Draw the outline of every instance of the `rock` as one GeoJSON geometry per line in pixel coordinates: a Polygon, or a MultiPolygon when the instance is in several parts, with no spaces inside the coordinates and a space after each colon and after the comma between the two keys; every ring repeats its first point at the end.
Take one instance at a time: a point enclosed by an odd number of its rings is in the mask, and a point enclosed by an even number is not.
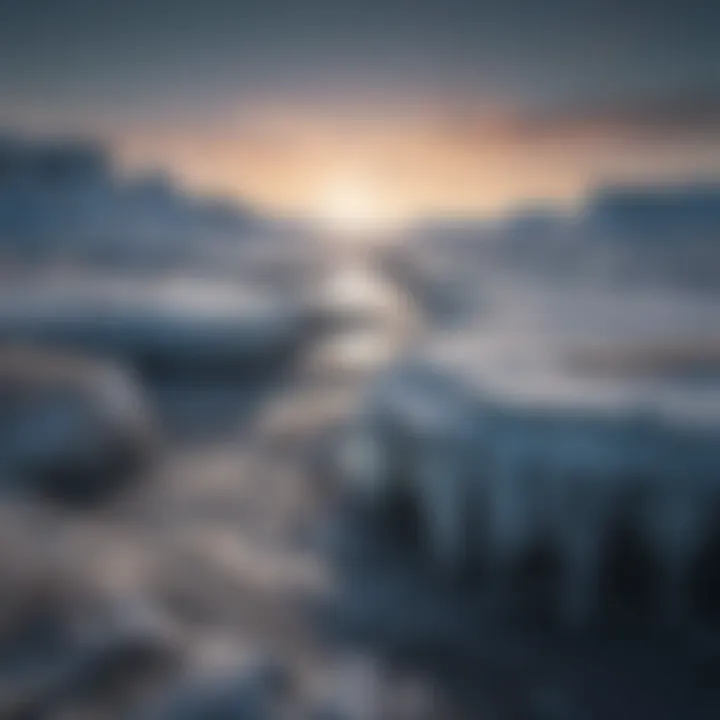
{"type": "Polygon", "coordinates": [[[153,425],[145,398],[130,374],[115,364],[36,349],[5,349],[0,352],[0,469],[6,478],[5,488],[72,504],[85,504],[100,500],[118,490],[148,458],[153,447],[153,425]]]}

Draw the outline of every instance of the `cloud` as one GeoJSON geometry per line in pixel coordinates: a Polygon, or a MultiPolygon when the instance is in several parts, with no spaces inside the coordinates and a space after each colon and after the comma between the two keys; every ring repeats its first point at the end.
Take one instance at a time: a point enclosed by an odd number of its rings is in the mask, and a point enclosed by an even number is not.
{"type": "Polygon", "coordinates": [[[669,142],[707,140],[720,141],[720,96],[700,93],[665,97],[653,97],[609,104],[582,105],[548,110],[516,110],[493,115],[472,110],[444,110],[436,120],[435,131],[457,142],[464,142],[467,147],[502,144],[526,147],[546,143],[566,144],[586,140],[597,142],[632,141],[662,141],[669,142]]]}

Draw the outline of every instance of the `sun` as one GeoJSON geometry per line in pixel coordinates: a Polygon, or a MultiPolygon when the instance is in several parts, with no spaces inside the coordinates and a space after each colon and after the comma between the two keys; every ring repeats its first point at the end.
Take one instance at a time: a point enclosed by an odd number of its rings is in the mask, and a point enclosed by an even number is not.
{"type": "Polygon", "coordinates": [[[348,236],[371,235],[386,231],[398,224],[398,218],[375,196],[367,188],[355,183],[337,183],[329,187],[320,197],[316,213],[319,223],[330,232],[348,236]]]}

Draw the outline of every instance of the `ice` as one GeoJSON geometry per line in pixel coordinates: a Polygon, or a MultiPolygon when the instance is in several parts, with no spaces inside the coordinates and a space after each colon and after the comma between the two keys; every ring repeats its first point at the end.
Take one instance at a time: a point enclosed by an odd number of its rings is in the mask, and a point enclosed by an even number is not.
{"type": "Polygon", "coordinates": [[[400,364],[381,378],[367,397],[353,436],[363,438],[363,462],[347,468],[349,477],[374,490],[374,497],[393,492],[398,483],[411,488],[435,564],[456,570],[474,559],[486,563],[496,590],[505,587],[514,568],[540,547],[550,547],[560,569],[559,611],[567,622],[584,623],[595,613],[604,562],[616,537],[626,525],[660,568],[661,602],[668,617],[685,617],[689,611],[690,574],[714,538],[720,517],[720,378],[715,331],[720,308],[718,299],[636,290],[542,283],[537,277],[518,287],[499,283],[493,313],[459,329],[429,334],[411,360],[400,364]]]}

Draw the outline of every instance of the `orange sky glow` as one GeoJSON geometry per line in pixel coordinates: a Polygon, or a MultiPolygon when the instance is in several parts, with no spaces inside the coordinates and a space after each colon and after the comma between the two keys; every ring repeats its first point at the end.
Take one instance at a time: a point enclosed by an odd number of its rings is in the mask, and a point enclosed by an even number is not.
{"type": "Polygon", "coordinates": [[[607,180],[678,179],[716,174],[720,168],[720,145],[711,138],[690,135],[638,133],[637,128],[615,119],[554,119],[547,123],[521,120],[510,112],[484,109],[444,114],[422,109],[383,115],[362,112],[326,114],[302,108],[276,107],[228,118],[209,127],[159,127],[138,129],[115,140],[122,163],[131,170],[157,168],[166,170],[190,189],[241,199],[271,211],[319,218],[347,210],[389,223],[431,215],[473,216],[496,212],[518,203],[540,201],[571,201],[593,186],[607,180]]]}

